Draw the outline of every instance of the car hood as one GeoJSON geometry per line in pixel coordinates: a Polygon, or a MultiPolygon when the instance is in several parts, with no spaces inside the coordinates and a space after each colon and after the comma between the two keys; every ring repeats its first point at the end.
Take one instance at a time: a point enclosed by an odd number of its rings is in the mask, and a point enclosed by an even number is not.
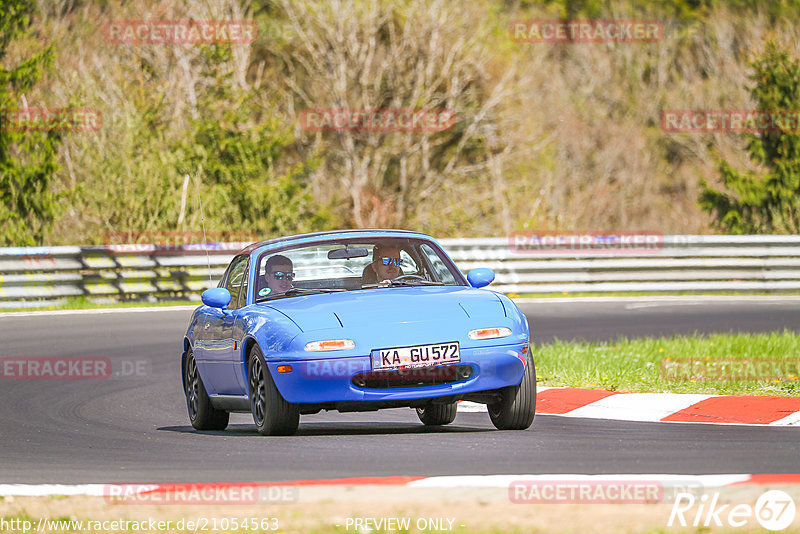
{"type": "Polygon", "coordinates": [[[506,311],[500,299],[491,291],[475,289],[463,286],[436,286],[418,287],[394,287],[302,296],[262,303],[288,316],[304,332],[332,328],[354,328],[375,325],[405,324],[458,319],[464,320],[466,324],[492,319],[496,320],[506,317],[506,311]]]}

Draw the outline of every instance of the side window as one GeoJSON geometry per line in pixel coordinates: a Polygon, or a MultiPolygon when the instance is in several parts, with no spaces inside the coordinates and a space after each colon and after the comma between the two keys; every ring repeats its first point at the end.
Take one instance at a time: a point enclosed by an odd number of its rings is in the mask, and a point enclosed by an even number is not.
{"type": "Polygon", "coordinates": [[[249,277],[249,262],[250,261],[246,262],[246,267],[243,274],[243,281],[238,304],[238,308],[244,307],[247,302],[248,287],[249,277]]]}
{"type": "Polygon", "coordinates": [[[231,292],[231,302],[229,306],[230,309],[240,308],[239,297],[243,283],[246,283],[246,271],[248,256],[241,256],[231,267],[227,278],[225,287],[231,292]]]}
{"type": "Polygon", "coordinates": [[[428,259],[439,281],[445,284],[457,284],[456,280],[452,272],[450,271],[434,249],[427,244],[422,244],[420,248],[428,259]]]}
{"type": "Polygon", "coordinates": [[[419,274],[419,268],[414,260],[410,254],[406,250],[402,249],[400,251],[401,264],[401,268],[404,274],[419,274]]]}

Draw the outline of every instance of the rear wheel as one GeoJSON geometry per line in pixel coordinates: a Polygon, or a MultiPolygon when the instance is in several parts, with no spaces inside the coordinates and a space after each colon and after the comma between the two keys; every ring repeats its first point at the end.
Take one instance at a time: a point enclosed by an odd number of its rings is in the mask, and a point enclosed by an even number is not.
{"type": "Polygon", "coordinates": [[[283,398],[275,385],[260,349],[256,344],[251,351],[248,363],[248,390],[252,414],[259,433],[263,435],[291,435],[295,433],[299,424],[299,410],[283,398]]]}
{"type": "Polygon", "coordinates": [[[448,404],[431,404],[421,408],[416,408],[417,414],[421,422],[428,426],[445,425],[451,423],[455,419],[457,411],[457,407],[456,403],[450,403],[448,404]]]}
{"type": "Polygon", "coordinates": [[[223,410],[219,410],[213,407],[197,369],[196,363],[191,348],[187,353],[184,362],[184,381],[188,412],[191,424],[196,430],[224,430],[229,422],[229,413],[223,410]]]}
{"type": "Polygon", "coordinates": [[[499,402],[488,405],[488,411],[492,422],[498,430],[524,430],[530,427],[534,419],[536,399],[536,373],[532,356],[528,354],[527,359],[527,366],[520,385],[507,387],[501,390],[502,398],[499,402]]]}

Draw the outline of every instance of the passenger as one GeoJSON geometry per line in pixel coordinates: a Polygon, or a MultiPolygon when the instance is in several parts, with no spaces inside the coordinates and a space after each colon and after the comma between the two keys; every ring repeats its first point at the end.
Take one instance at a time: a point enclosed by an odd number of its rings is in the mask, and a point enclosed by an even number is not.
{"type": "Polygon", "coordinates": [[[292,288],[292,281],[295,276],[292,261],[288,258],[282,255],[274,255],[267,260],[265,271],[265,276],[268,288],[270,289],[269,295],[282,295],[292,288]]]}

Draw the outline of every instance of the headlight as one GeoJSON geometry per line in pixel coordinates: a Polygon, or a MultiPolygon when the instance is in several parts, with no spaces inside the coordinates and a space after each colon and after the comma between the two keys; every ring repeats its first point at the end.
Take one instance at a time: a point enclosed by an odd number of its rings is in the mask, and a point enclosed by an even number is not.
{"type": "Polygon", "coordinates": [[[478,340],[500,338],[510,336],[512,333],[511,329],[504,327],[496,327],[494,328],[487,328],[471,330],[468,335],[469,339],[478,340]]]}
{"type": "Polygon", "coordinates": [[[334,351],[351,349],[355,347],[354,341],[347,339],[339,339],[335,340],[327,340],[310,342],[305,345],[305,350],[314,352],[321,351],[334,351]]]}

